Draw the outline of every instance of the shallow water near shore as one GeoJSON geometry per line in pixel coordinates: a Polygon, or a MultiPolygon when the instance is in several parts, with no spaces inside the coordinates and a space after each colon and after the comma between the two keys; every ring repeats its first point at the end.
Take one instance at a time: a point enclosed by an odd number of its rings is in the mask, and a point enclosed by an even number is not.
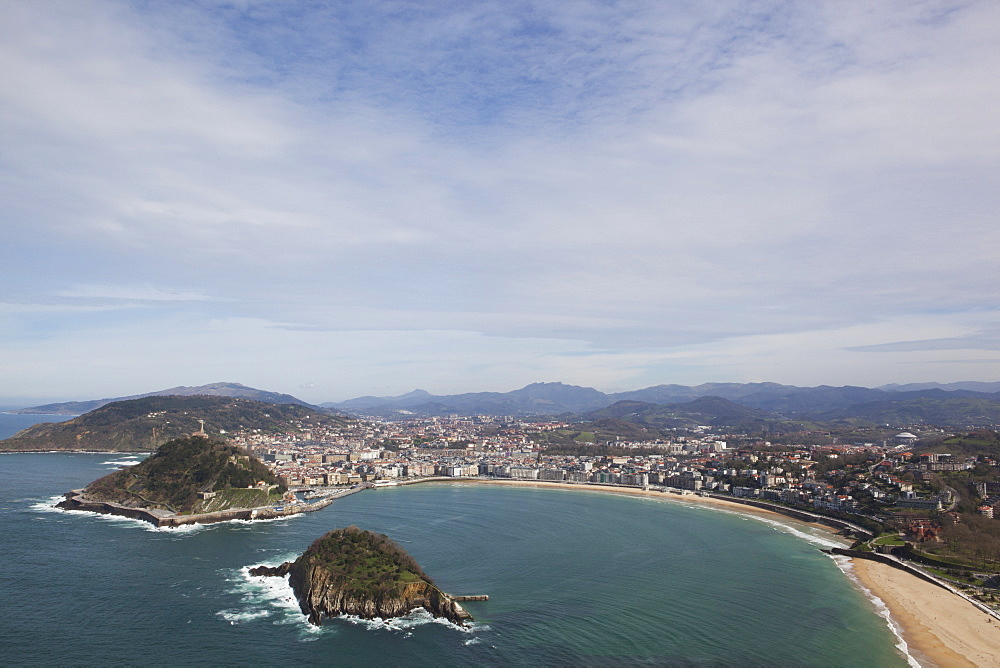
{"type": "Polygon", "coordinates": [[[5,567],[0,593],[0,663],[74,664],[117,663],[219,664],[467,665],[471,664],[744,666],[749,665],[907,665],[886,622],[819,547],[830,538],[821,532],[674,501],[547,489],[451,484],[433,484],[371,490],[342,499],[320,512],[262,523],[233,522],[184,530],[157,530],[140,521],[52,510],[51,498],[108,473],[108,454],[20,454],[0,456],[0,553],[5,567]],[[478,620],[463,630],[420,613],[389,623],[331,619],[321,629],[307,625],[282,578],[250,578],[246,567],[291,559],[327,530],[352,525],[388,534],[415,557],[443,590],[456,594],[490,594],[490,601],[463,604],[478,620]]]}

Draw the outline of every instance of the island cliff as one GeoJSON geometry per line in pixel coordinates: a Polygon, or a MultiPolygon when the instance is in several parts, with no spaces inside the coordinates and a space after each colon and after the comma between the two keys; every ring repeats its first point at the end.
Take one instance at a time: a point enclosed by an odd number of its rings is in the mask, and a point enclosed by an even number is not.
{"type": "Polygon", "coordinates": [[[417,608],[423,608],[437,617],[443,617],[459,625],[472,618],[454,599],[437,588],[412,557],[385,535],[368,532],[353,526],[332,531],[315,541],[297,560],[275,567],[259,566],[249,572],[256,576],[288,576],[303,614],[307,615],[310,623],[320,626],[324,616],[352,615],[368,619],[388,619],[402,616],[417,608]]]}

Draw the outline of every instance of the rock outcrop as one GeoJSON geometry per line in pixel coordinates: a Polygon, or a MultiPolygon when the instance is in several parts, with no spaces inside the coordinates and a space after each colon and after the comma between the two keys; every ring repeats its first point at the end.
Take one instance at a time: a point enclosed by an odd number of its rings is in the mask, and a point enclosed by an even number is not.
{"type": "Polygon", "coordinates": [[[351,615],[367,619],[389,619],[405,615],[415,609],[422,608],[437,617],[443,617],[459,625],[472,618],[457,602],[436,587],[409,555],[384,535],[361,530],[354,526],[330,532],[318,540],[296,560],[276,567],[259,566],[249,571],[254,576],[288,576],[301,610],[312,624],[320,626],[324,617],[351,615]]]}

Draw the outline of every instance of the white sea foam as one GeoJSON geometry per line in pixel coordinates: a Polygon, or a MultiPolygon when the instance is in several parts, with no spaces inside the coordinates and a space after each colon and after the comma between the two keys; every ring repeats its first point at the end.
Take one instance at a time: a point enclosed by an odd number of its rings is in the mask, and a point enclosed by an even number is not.
{"type": "Polygon", "coordinates": [[[211,525],[201,524],[189,524],[172,527],[168,526],[159,527],[147,522],[143,521],[145,531],[163,533],[180,536],[192,535],[201,531],[209,527],[211,525]]]}
{"type": "Polygon", "coordinates": [[[719,512],[737,516],[750,521],[758,521],[769,525],[777,530],[784,532],[826,549],[837,547],[844,547],[850,543],[846,540],[833,537],[828,530],[809,527],[804,529],[794,523],[802,522],[793,518],[779,515],[775,517],[756,513],[742,512],[736,508],[731,509],[712,504],[681,501],[685,506],[711,512],[719,512]]]}
{"type": "Polygon", "coordinates": [[[287,554],[285,559],[270,559],[232,571],[232,576],[228,580],[233,586],[233,592],[241,594],[241,601],[245,607],[239,610],[222,610],[218,614],[232,623],[274,617],[273,624],[292,624],[298,626],[301,631],[309,634],[322,630],[322,627],[315,627],[309,624],[306,617],[302,613],[287,577],[252,576],[249,572],[251,568],[261,565],[273,567],[296,558],[296,554],[287,554]]]}
{"type": "Polygon", "coordinates": [[[905,657],[911,668],[920,668],[920,664],[909,652],[908,646],[902,635],[902,629],[892,616],[886,604],[862,583],[855,574],[851,558],[841,555],[830,555],[838,566],[857,589],[863,593],[873,606],[877,614],[884,619],[896,639],[896,647],[905,657]]]}
{"type": "MultiPolygon", "coordinates": [[[[260,614],[262,608],[267,608],[277,616],[276,624],[297,624],[303,632],[311,634],[335,631],[335,625],[328,624],[318,627],[308,623],[308,619],[301,611],[288,577],[252,576],[249,569],[261,565],[274,567],[297,558],[296,554],[289,554],[283,559],[272,558],[253,565],[242,567],[229,581],[233,583],[236,591],[242,594],[246,609],[237,611],[231,610],[220,611],[220,616],[234,623],[269,616],[260,614]]],[[[458,631],[471,634],[477,631],[489,630],[489,626],[470,623],[465,626],[459,626],[443,618],[437,618],[421,607],[404,616],[387,620],[378,618],[370,620],[350,615],[339,615],[335,619],[374,631],[385,631],[401,633],[404,638],[412,636],[413,629],[429,624],[441,624],[458,631]]]]}
{"type": "Polygon", "coordinates": [[[71,512],[57,507],[55,505],[66,499],[64,495],[60,494],[49,498],[48,500],[36,502],[29,506],[31,510],[38,512],[65,513],[71,512]]]}
{"type": "Polygon", "coordinates": [[[232,624],[237,624],[243,622],[250,621],[270,616],[271,613],[267,610],[245,611],[224,610],[217,613],[217,615],[232,624]]]}
{"type": "MultiPolygon", "coordinates": [[[[46,512],[73,515],[78,515],[82,513],[106,522],[116,523],[152,531],[166,530],[167,528],[156,527],[144,520],[80,509],[68,510],[56,507],[57,504],[65,499],[65,495],[56,495],[45,501],[38,502],[29,506],[33,510],[39,512],[46,512]]],[[[187,525],[180,527],[172,528],[168,530],[183,532],[190,532],[203,525],[187,525]]]]}
{"type": "Polygon", "coordinates": [[[188,535],[209,529],[225,527],[238,530],[249,529],[255,524],[287,521],[298,517],[301,515],[293,515],[284,517],[251,520],[235,519],[209,523],[197,524],[187,524],[175,526],[162,526],[158,527],[144,522],[147,531],[157,532],[180,535],[188,535]]]}
{"type": "Polygon", "coordinates": [[[111,460],[100,463],[105,466],[112,466],[118,468],[129,467],[138,464],[142,460],[134,460],[125,459],[121,460],[111,460]]]}
{"type": "Polygon", "coordinates": [[[254,524],[266,522],[284,522],[298,518],[303,514],[274,518],[248,520],[236,519],[206,524],[187,524],[176,526],[166,526],[158,527],[145,520],[80,509],[68,510],[56,507],[59,502],[65,500],[65,496],[61,494],[44,501],[39,501],[29,506],[32,511],[76,515],[82,513],[98,518],[104,521],[126,525],[152,532],[167,533],[178,537],[192,535],[204,530],[225,525],[238,529],[249,528],[254,524]]]}
{"type": "Polygon", "coordinates": [[[150,526],[147,522],[136,519],[84,510],[68,510],[57,507],[57,504],[65,499],[64,495],[59,495],[48,498],[48,500],[35,503],[30,506],[30,509],[37,512],[63,514],[73,516],[82,513],[103,521],[132,526],[138,528],[146,527],[150,526]]]}
{"type": "Polygon", "coordinates": [[[485,630],[489,627],[477,626],[473,623],[463,626],[458,625],[442,617],[436,617],[429,612],[422,608],[417,608],[403,616],[386,620],[379,618],[369,620],[350,615],[341,615],[336,618],[371,630],[406,631],[405,637],[409,636],[411,630],[428,624],[439,624],[461,632],[471,634],[478,630],[485,630]]]}
{"type": "Polygon", "coordinates": [[[805,531],[779,520],[761,516],[749,516],[755,519],[769,525],[785,533],[791,534],[808,542],[826,549],[845,546],[845,541],[832,538],[825,530],[818,529],[816,533],[805,531]]]}

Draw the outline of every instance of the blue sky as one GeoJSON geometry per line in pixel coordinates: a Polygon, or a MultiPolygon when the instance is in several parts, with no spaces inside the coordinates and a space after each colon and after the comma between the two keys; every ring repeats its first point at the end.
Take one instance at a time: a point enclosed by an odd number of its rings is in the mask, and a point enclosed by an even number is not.
{"type": "Polygon", "coordinates": [[[1000,4],[993,2],[310,2],[251,0],[224,2],[33,1],[0,3],[0,379],[0,400],[94,398],[228,380],[321,401],[423,388],[436,393],[515,389],[533,381],[560,381],[608,390],[720,381],[877,386],[888,383],[1000,379],[1000,123],[1000,4]]]}

